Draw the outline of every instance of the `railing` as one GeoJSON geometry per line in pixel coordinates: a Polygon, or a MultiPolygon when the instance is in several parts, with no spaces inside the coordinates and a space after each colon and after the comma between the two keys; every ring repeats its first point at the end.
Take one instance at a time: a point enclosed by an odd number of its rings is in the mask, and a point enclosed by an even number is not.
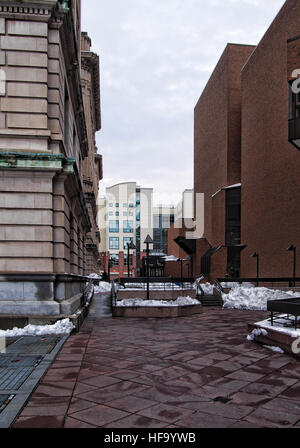
{"type": "MultiPolygon", "coordinates": [[[[149,277],[149,281],[150,289],[167,290],[185,290],[193,288],[194,282],[194,278],[183,278],[161,277],[160,278],[154,277],[149,277]]],[[[148,279],[140,277],[141,278],[122,278],[118,281],[120,286],[126,289],[140,289],[144,290],[148,288],[147,287],[148,279]]]]}
{"type": "Polygon", "coordinates": [[[196,293],[197,297],[199,297],[204,298],[202,297],[206,294],[205,293],[202,287],[201,286],[201,281],[205,279],[205,277],[206,276],[202,275],[196,280],[195,284],[196,282],[196,293]]]}
{"type": "Polygon", "coordinates": [[[112,285],[111,302],[111,306],[112,308],[117,305],[117,294],[118,290],[117,289],[114,281],[112,281],[112,285]]]}

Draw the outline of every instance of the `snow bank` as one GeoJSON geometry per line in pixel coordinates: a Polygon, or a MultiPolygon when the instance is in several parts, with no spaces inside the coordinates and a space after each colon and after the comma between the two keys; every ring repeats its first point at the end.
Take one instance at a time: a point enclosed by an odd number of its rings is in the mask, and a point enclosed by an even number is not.
{"type": "Polygon", "coordinates": [[[267,311],[267,302],[271,300],[275,300],[286,299],[295,297],[299,296],[299,292],[298,294],[292,291],[287,292],[278,290],[273,290],[266,288],[258,288],[251,286],[235,284],[232,290],[227,294],[222,294],[224,304],[223,308],[246,310],[256,310],[267,311]]]}
{"type": "Polygon", "coordinates": [[[29,325],[22,329],[16,327],[12,330],[8,330],[6,331],[0,330],[0,337],[10,337],[33,336],[59,335],[69,334],[75,328],[73,324],[70,319],[66,319],[59,321],[52,325],[45,325],[41,326],[29,325]]]}
{"type": "Polygon", "coordinates": [[[102,293],[106,293],[111,292],[111,284],[106,282],[100,282],[99,285],[94,287],[94,292],[95,294],[102,293]]]}
{"type": "Polygon", "coordinates": [[[190,297],[180,297],[175,301],[163,301],[153,300],[131,299],[126,299],[118,302],[117,305],[119,307],[166,307],[175,306],[173,307],[192,305],[200,305],[199,301],[190,297]]]}
{"type": "Polygon", "coordinates": [[[267,336],[268,334],[269,333],[265,330],[261,329],[254,329],[251,334],[247,337],[247,340],[252,342],[253,341],[254,341],[256,336],[261,336],[259,335],[267,336]]]}

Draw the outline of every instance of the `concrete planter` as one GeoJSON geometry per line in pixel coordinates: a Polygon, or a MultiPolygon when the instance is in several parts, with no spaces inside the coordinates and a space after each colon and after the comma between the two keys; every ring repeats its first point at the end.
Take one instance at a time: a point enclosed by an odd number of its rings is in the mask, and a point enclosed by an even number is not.
{"type": "Polygon", "coordinates": [[[121,307],[113,306],[113,317],[126,318],[174,318],[192,316],[192,315],[201,314],[203,311],[202,305],[201,304],[197,305],[190,305],[174,307],[174,306],[140,307],[121,307]]]}
{"type": "Polygon", "coordinates": [[[260,329],[268,331],[268,335],[264,336],[263,335],[255,336],[255,341],[264,345],[272,346],[280,348],[286,352],[294,356],[298,359],[300,359],[300,353],[293,353],[292,346],[295,341],[300,338],[290,336],[275,329],[265,328],[260,326],[256,324],[248,324],[248,328],[251,333],[255,329],[260,329]]]}
{"type": "MultiPolygon", "coordinates": [[[[196,298],[196,289],[184,290],[158,290],[150,289],[150,300],[175,300],[179,297],[187,297],[196,298]]],[[[118,300],[133,299],[138,299],[147,300],[147,291],[140,289],[135,290],[119,289],[118,292],[118,300]]]]}

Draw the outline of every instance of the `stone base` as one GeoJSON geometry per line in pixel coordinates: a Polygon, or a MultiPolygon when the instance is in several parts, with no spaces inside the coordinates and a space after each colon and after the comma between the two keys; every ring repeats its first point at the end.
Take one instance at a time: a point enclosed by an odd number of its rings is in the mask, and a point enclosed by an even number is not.
{"type": "MultiPolygon", "coordinates": [[[[290,355],[292,355],[298,359],[300,359],[300,353],[293,353],[292,346],[295,341],[300,338],[292,337],[275,329],[266,328],[261,326],[257,324],[249,324],[248,327],[250,333],[255,329],[260,329],[268,331],[268,335],[264,336],[263,335],[255,336],[255,341],[261,344],[280,348],[290,355]]],[[[300,349],[300,343],[299,346],[300,349]]]]}
{"type": "Polygon", "coordinates": [[[86,302],[88,291],[85,284],[91,280],[83,276],[67,275],[12,275],[0,276],[0,329],[6,329],[17,325],[23,327],[29,323],[34,323],[37,321],[45,323],[52,323],[62,318],[71,316],[83,307],[86,302]]]}
{"type": "Polygon", "coordinates": [[[203,309],[201,305],[186,305],[188,306],[170,307],[118,307],[114,306],[112,309],[113,317],[132,318],[172,318],[185,317],[203,313],[203,309]]]}

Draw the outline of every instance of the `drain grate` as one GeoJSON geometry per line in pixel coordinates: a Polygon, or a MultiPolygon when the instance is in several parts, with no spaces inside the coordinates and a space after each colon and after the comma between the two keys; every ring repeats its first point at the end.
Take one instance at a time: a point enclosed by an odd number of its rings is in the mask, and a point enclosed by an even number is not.
{"type": "Polygon", "coordinates": [[[51,352],[62,337],[52,336],[43,337],[33,336],[24,336],[8,347],[6,351],[7,354],[20,353],[24,355],[28,355],[35,354],[45,355],[51,352]]]}
{"type": "Polygon", "coordinates": [[[215,402],[219,402],[225,404],[226,404],[232,401],[232,398],[226,397],[218,397],[214,399],[215,402]]]}
{"type": "Polygon", "coordinates": [[[28,367],[33,367],[37,365],[41,360],[41,356],[25,356],[27,357],[21,356],[5,355],[1,355],[0,358],[0,368],[5,367],[13,368],[28,367]]]}
{"type": "Polygon", "coordinates": [[[14,395],[0,395],[0,413],[2,412],[9,403],[14,397],[14,395]]]}
{"type": "Polygon", "coordinates": [[[15,390],[19,389],[26,379],[27,379],[34,369],[33,367],[23,367],[21,368],[0,368],[0,390],[4,391],[7,390],[15,390]]]}

